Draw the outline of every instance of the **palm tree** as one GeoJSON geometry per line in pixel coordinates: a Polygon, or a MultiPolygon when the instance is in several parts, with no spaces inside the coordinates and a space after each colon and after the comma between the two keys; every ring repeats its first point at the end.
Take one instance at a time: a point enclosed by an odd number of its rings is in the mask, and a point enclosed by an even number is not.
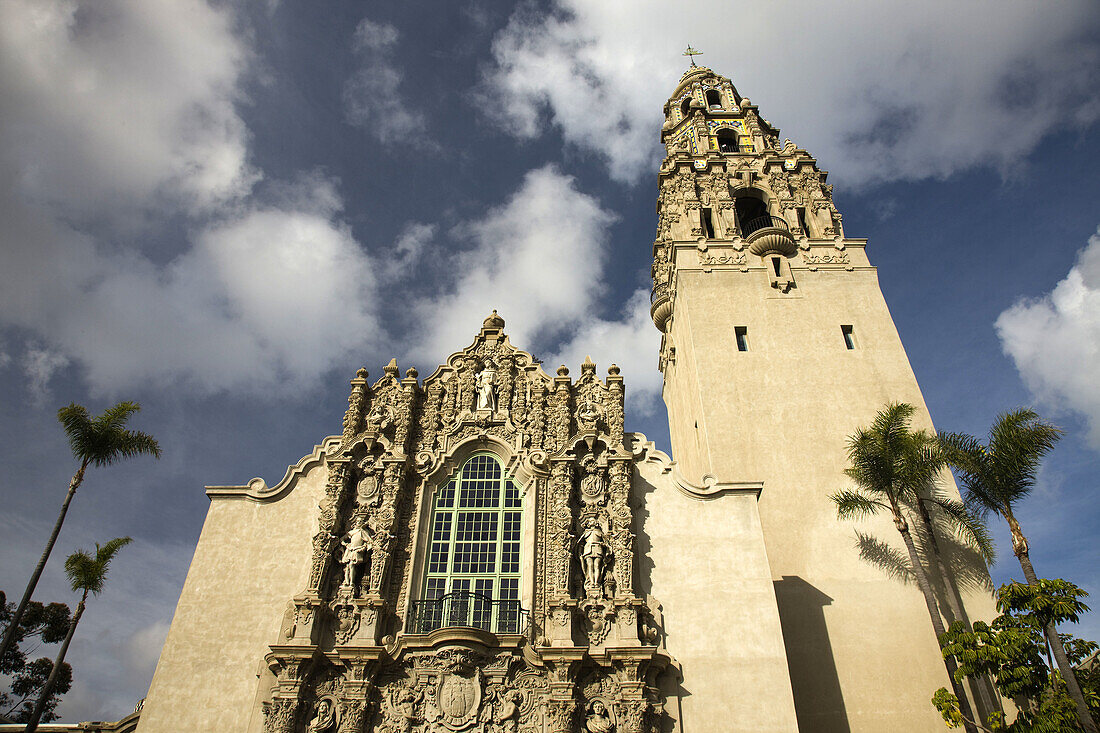
{"type": "Polygon", "coordinates": [[[141,408],[137,403],[124,401],[113,406],[97,417],[91,416],[85,407],[73,403],[58,410],[58,417],[69,439],[71,449],[80,466],[70,481],[69,488],[49,539],[28,583],[22,598],[9,623],[0,646],[0,658],[4,658],[15,639],[15,634],[58,536],[71,502],[83,480],[88,465],[107,466],[119,460],[149,453],[159,458],[162,450],[156,440],[150,435],[138,431],[126,430],[125,425],[130,416],[141,408]]]}
{"type": "MultiPolygon", "coordinates": [[[[1042,457],[1052,449],[1063,433],[1059,428],[1042,420],[1032,409],[1021,409],[998,415],[990,429],[986,445],[967,434],[944,434],[939,437],[946,458],[963,485],[967,504],[983,517],[992,512],[1004,518],[1010,528],[1014,550],[1029,586],[1039,587],[1039,580],[1029,557],[1029,544],[1014,513],[1014,506],[1029,494],[1035,484],[1036,476],[1042,457]]],[[[1074,700],[1082,727],[1089,733],[1097,733],[1098,728],[1091,716],[1079,685],[1054,624],[1047,624],[1044,632],[1070,697],[1074,700]]]]}
{"type": "MultiPolygon", "coordinates": [[[[870,427],[857,430],[848,440],[849,466],[844,473],[855,482],[857,488],[839,491],[831,497],[837,506],[838,518],[855,518],[873,515],[884,509],[890,513],[906,547],[911,571],[924,597],[937,640],[945,633],[943,621],[927,574],[921,561],[903,506],[919,502],[945,465],[937,449],[935,437],[924,431],[910,431],[910,421],[915,409],[910,404],[891,403],[878,412],[870,427]]],[[[955,676],[956,666],[953,658],[945,658],[944,663],[969,731],[977,731],[971,722],[974,718],[965,692],[955,676]]]]}
{"type": "Polygon", "coordinates": [[[51,672],[42,689],[33,712],[24,733],[32,733],[37,729],[39,721],[47,704],[63,661],[85,607],[89,593],[97,595],[101,592],[105,583],[109,563],[120,549],[131,542],[131,537],[115,538],[101,547],[97,542],[94,557],[82,550],[75,552],[68,557],[65,563],[65,570],[74,592],[81,592],[82,596],[71,619],[66,637],[59,651],[51,672]]]}

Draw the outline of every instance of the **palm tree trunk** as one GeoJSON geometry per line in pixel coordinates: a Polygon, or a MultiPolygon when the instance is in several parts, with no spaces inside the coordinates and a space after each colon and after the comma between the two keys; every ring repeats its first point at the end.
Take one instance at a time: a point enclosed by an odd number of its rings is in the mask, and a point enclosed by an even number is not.
{"type": "Polygon", "coordinates": [[[50,674],[40,693],[29,723],[23,733],[34,733],[37,729],[40,720],[55,684],[62,664],[84,609],[88,592],[86,589],[71,620],[67,635],[59,651],[50,674]]]}
{"type": "MultiPolygon", "coordinates": [[[[969,628],[969,621],[963,608],[961,598],[944,561],[935,533],[931,515],[923,501],[918,496],[917,503],[922,521],[929,540],[930,548],[945,589],[945,598],[950,611],[955,620],[963,621],[969,628]]],[[[984,675],[980,677],[971,677],[972,688],[981,707],[984,708],[981,720],[985,720],[988,715],[996,711],[1005,712],[998,696],[994,698],[992,685],[984,675]]]]}
{"type": "MultiPolygon", "coordinates": [[[[1096,723],[1092,717],[1076,677],[1055,626],[1051,623],[1044,626],[1044,634],[1055,659],[1068,692],[1077,707],[1078,718],[1086,733],[1100,733],[1096,723]]],[[[1006,510],[1004,515],[1012,533],[1014,550],[1029,585],[1039,587],[1039,580],[1029,558],[1029,546],[1021,528],[1010,510],[1006,510]]]]}
{"type": "Polygon", "coordinates": [[[15,638],[19,625],[59,534],[68,509],[77,489],[82,482],[87,464],[86,459],[71,480],[64,502],[46,546],[34,570],[20,602],[11,619],[0,646],[0,658],[5,657],[15,642],[15,638]]]}
{"type": "MultiPolygon", "coordinates": [[[[907,549],[914,575],[923,594],[934,630],[938,647],[945,630],[935,597],[921,561],[907,523],[895,501],[891,498],[895,525],[902,537],[907,549]]],[[[960,711],[964,718],[964,728],[970,733],[978,733],[973,721],[975,717],[970,705],[965,689],[955,676],[957,666],[952,656],[942,657],[954,692],[958,699],[960,711]]]]}

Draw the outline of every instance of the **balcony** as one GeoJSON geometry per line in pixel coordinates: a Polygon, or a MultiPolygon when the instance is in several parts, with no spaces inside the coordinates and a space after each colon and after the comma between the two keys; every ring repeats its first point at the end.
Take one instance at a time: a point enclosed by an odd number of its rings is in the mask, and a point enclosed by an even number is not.
{"type": "Polygon", "coordinates": [[[742,236],[750,246],[750,250],[753,254],[760,255],[771,253],[778,253],[791,257],[797,250],[794,238],[790,231],[788,223],[783,218],[769,215],[764,215],[753,219],[742,225],[742,236]]]}
{"type": "Polygon", "coordinates": [[[471,592],[456,591],[435,599],[411,601],[405,632],[412,634],[426,634],[442,628],[471,628],[498,634],[521,634],[527,629],[530,611],[522,608],[519,600],[502,600],[471,592]]]}
{"type": "Polygon", "coordinates": [[[667,282],[659,282],[654,284],[651,293],[651,317],[656,327],[663,333],[668,320],[672,313],[671,292],[671,285],[667,282]]]}

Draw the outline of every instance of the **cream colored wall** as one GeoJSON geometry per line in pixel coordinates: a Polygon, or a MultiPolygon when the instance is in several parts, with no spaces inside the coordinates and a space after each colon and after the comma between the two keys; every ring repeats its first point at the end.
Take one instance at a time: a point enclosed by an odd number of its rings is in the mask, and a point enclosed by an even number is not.
{"type": "MultiPolygon", "coordinates": [[[[860,559],[854,545],[856,528],[901,547],[894,525],[886,517],[861,523],[839,521],[828,495],[851,484],[844,475],[846,437],[870,420],[887,401],[904,401],[916,405],[915,427],[932,427],[926,406],[878,285],[876,271],[867,265],[861,246],[847,247],[854,270],[823,267],[815,273],[800,266],[801,254],[792,263],[797,286],[788,296],[773,289],[758,257],[748,256],[752,269],[697,270],[694,249],[682,246],[677,251],[677,288],[671,332],[677,347],[677,361],[666,370],[665,399],[672,417],[673,455],[690,481],[710,472],[720,481],[763,480],[759,512],[785,634],[796,706],[803,731],[941,730],[943,723],[928,701],[933,691],[948,682],[921,593],[860,559]],[[737,352],[733,327],[747,325],[750,351],[737,352]],[[840,325],[854,325],[858,349],[846,350],[840,325]],[[689,411],[695,390],[704,396],[692,415],[689,411]]],[[[971,603],[978,617],[990,617],[992,604],[979,594],[971,603]]]]}
{"type": "Polygon", "coordinates": [[[704,500],[687,497],[657,463],[644,463],[637,466],[634,491],[640,507],[636,519],[639,589],[661,603],[668,651],[682,667],[683,679],[679,684],[667,673],[664,679],[668,713],[678,722],[677,730],[689,733],[708,731],[797,731],[780,624],[758,515],[756,492],[747,491],[704,500]]]}
{"type": "Polygon", "coordinates": [[[262,721],[257,702],[258,677],[268,646],[277,640],[287,601],[306,588],[310,566],[310,548],[328,470],[322,461],[296,478],[287,492],[275,501],[259,502],[243,498],[213,498],[140,719],[139,733],[179,733],[183,731],[259,731],[262,721]]]}

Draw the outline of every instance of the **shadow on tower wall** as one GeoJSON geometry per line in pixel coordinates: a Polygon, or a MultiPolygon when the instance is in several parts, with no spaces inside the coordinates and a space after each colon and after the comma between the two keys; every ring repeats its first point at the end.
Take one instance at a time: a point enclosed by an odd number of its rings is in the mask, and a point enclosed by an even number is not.
{"type": "Polygon", "coordinates": [[[798,576],[784,576],[773,583],[779,612],[799,729],[804,732],[823,733],[850,733],[847,714],[834,659],[823,609],[834,600],[798,576]]]}

